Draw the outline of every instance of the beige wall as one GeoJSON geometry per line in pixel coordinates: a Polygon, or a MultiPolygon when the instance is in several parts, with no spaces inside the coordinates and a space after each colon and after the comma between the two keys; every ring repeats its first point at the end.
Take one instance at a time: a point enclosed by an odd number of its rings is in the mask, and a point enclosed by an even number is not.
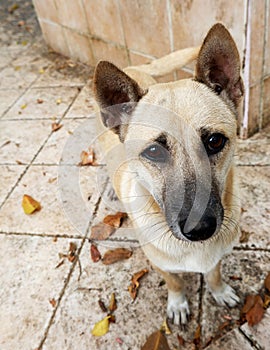
{"type": "MultiPolygon", "coordinates": [[[[219,21],[223,22],[231,32],[238,46],[244,68],[243,75],[246,85],[247,96],[244,106],[243,118],[241,122],[240,135],[246,137],[259,130],[270,121],[270,20],[269,12],[270,0],[33,0],[44,37],[48,45],[56,51],[87,64],[94,65],[100,59],[109,60],[121,67],[143,63],[178,49],[200,44],[211,25],[219,21]]],[[[176,78],[188,77],[192,75],[192,65],[178,72],[176,78]]],[[[175,74],[159,79],[163,81],[174,79],[175,74]]]]}

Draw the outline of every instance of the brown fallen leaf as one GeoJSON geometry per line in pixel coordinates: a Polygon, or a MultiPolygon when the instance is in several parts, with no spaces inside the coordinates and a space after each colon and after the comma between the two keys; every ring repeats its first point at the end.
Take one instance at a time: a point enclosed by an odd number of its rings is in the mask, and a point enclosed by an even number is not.
{"type": "Polygon", "coordinates": [[[85,166],[89,165],[96,166],[97,164],[96,165],[95,153],[92,147],[89,147],[88,151],[82,151],[80,155],[81,162],[77,165],[81,166],[85,166]]]}
{"type": "Polygon", "coordinates": [[[90,250],[91,258],[93,262],[97,262],[101,259],[101,255],[96,245],[92,243],[90,247],[90,250]]]}
{"type": "Polygon", "coordinates": [[[270,292],[270,272],[269,272],[265,279],[264,284],[264,285],[268,292],[270,292]]]}
{"type": "Polygon", "coordinates": [[[38,104],[41,104],[45,101],[42,99],[38,98],[37,101],[38,104]]]}
{"type": "Polygon", "coordinates": [[[127,216],[127,214],[122,212],[117,212],[116,214],[108,215],[104,218],[102,223],[99,223],[91,228],[91,234],[90,239],[95,240],[105,240],[109,237],[115,232],[117,228],[121,227],[123,221],[127,216]]]}
{"type": "Polygon", "coordinates": [[[114,227],[110,226],[107,225],[103,223],[100,223],[91,227],[91,232],[90,239],[95,240],[105,240],[113,234],[116,230],[114,227]]]}
{"type": "Polygon", "coordinates": [[[115,263],[122,260],[130,258],[132,254],[132,251],[125,248],[117,248],[115,249],[106,251],[102,259],[103,264],[108,265],[115,263]]]}
{"type": "Polygon", "coordinates": [[[241,243],[247,243],[249,240],[249,238],[251,234],[252,233],[244,230],[241,230],[241,235],[239,241],[241,243]]]}
{"type": "Polygon", "coordinates": [[[22,206],[25,213],[25,214],[29,215],[34,213],[35,211],[39,211],[41,208],[41,206],[39,202],[30,196],[25,194],[23,197],[22,202],[22,206]]]}
{"type": "Polygon", "coordinates": [[[166,337],[160,330],[155,332],[150,335],[141,349],[142,350],[170,350],[166,337]]]}
{"type": "Polygon", "coordinates": [[[109,305],[109,309],[111,313],[117,309],[116,299],[115,297],[115,293],[112,293],[111,296],[109,305]]]}
{"type": "Polygon", "coordinates": [[[233,276],[228,277],[231,279],[229,280],[238,281],[238,280],[241,281],[242,279],[242,277],[233,275],[233,276]]]}
{"type": "Polygon", "coordinates": [[[177,335],[178,342],[180,346],[184,346],[185,342],[184,338],[178,334],[177,335]]]}
{"type": "Polygon", "coordinates": [[[70,242],[69,247],[68,256],[67,254],[67,259],[71,262],[73,262],[75,260],[76,256],[77,246],[74,242],[70,242]]]}
{"type": "Polygon", "coordinates": [[[264,308],[264,304],[262,299],[260,295],[248,295],[246,298],[245,303],[241,311],[242,315],[244,315],[246,320],[247,320],[249,326],[253,326],[259,323],[261,320],[263,316],[265,311],[264,308]]]}
{"type": "Polygon", "coordinates": [[[100,299],[99,298],[98,303],[100,307],[103,312],[107,312],[108,311],[106,305],[105,307],[105,303],[100,299]]]}
{"type": "Polygon", "coordinates": [[[133,301],[136,299],[138,291],[139,285],[140,287],[139,281],[147,272],[148,274],[148,269],[144,269],[134,274],[131,279],[131,283],[128,288],[128,290],[133,301]]]}
{"type": "Polygon", "coordinates": [[[55,132],[61,128],[62,128],[63,125],[57,122],[53,122],[52,125],[52,131],[55,132]]]}
{"type": "Polygon", "coordinates": [[[118,228],[122,225],[124,219],[127,218],[127,214],[123,212],[117,212],[117,213],[112,215],[108,215],[103,219],[103,223],[113,227],[118,228]]]}
{"type": "Polygon", "coordinates": [[[54,307],[56,307],[57,302],[55,302],[57,301],[53,298],[49,300],[50,304],[54,307]]]}
{"type": "Polygon", "coordinates": [[[270,296],[266,294],[265,296],[264,294],[264,308],[267,308],[270,304],[270,296]]]}
{"type": "Polygon", "coordinates": [[[193,343],[194,344],[195,344],[198,348],[200,344],[201,332],[201,327],[202,326],[198,325],[194,334],[193,343]]]}

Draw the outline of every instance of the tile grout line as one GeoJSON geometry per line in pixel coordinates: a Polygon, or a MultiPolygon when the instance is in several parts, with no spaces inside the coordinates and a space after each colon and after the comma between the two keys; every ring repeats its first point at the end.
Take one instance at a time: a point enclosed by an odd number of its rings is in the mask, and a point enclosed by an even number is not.
{"type": "MultiPolygon", "coordinates": [[[[25,169],[19,177],[14,185],[8,193],[0,206],[0,211],[1,209],[8,199],[13,192],[16,187],[24,176],[39,154],[43,149],[47,143],[54,131],[51,130],[48,136],[44,142],[38,150],[32,159],[29,164],[27,164],[25,169]]],[[[62,117],[59,118],[59,123],[61,122],[70,109],[74,102],[78,96],[80,92],[79,90],[76,95],[74,97],[72,101],[66,110],[63,114],[62,117]]]]}
{"type": "Polygon", "coordinates": [[[66,290],[67,287],[74,271],[77,263],[78,263],[80,254],[87,238],[88,232],[97,214],[104,192],[106,191],[109,180],[108,178],[105,184],[104,183],[104,188],[97,201],[91,218],[89,222],[85,231],[85,234],[83,238],[80,246],[78,250],[77,258],[71,268],[69,272],[63,287],[61,291],[58,299],[56,308],[54,309],[48,324],[45,330],[44,335],[37,349],[41,350],[46,340],[49,333],[51,327],[54,321],[56,314],[66,290]]]}
{"type": "Polygon", "coordinates": [[[250,345],[255,349],[259,350],[263,350],[262,349],[259,345],[258,347],[257,344],[249,337],[248,336],[241,328],[243,325],[247,323],[246,321],[244,324],[237,328],[238,329],[240,334],[241,334],[243,338],[247,340],[250,345]]]}

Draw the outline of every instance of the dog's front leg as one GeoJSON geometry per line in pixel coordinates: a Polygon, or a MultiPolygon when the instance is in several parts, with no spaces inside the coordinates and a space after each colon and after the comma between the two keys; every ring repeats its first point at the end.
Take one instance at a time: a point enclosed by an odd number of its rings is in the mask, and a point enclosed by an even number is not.
{"type": "Polygon", "coordinates": [[[222,280],[222,277],[220,269],[221,265],[221,260],[211,271],[204,275],[208,286],[214,298],[219,305],[223,305],[223,306],[227,305],[231,307],[234,307],[240,300],[233,288],[231,287],[222,280]]]}
{"type": "Polygon", "coordinates": [[[168,318],[172,320],[174,324],[181,325],[185,325],[187,322],[190,314],[188,302],[185,294],[183,281],[178,274],[169,273],[162,270],[154,266],[155,269],[161,274],[165,281],[167,285],[168,290],[167,313],[168,318]]]}

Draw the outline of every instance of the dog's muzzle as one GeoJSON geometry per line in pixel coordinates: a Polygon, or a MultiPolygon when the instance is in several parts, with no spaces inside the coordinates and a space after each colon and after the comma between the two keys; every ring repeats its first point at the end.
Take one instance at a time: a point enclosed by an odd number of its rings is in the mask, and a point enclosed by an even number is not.
{"type": "Polygon", "coordinates": [[[217,219],[215,215],[212,211],[208,210],[206,210],[200,220],[194,226],[194,223],[188,218],[179,220],[179,226],[184,237],[188,239],[190,241],[199,241],[206,240],[213,236],[216,231],[218,225],[217,223],[217,219]]]}

